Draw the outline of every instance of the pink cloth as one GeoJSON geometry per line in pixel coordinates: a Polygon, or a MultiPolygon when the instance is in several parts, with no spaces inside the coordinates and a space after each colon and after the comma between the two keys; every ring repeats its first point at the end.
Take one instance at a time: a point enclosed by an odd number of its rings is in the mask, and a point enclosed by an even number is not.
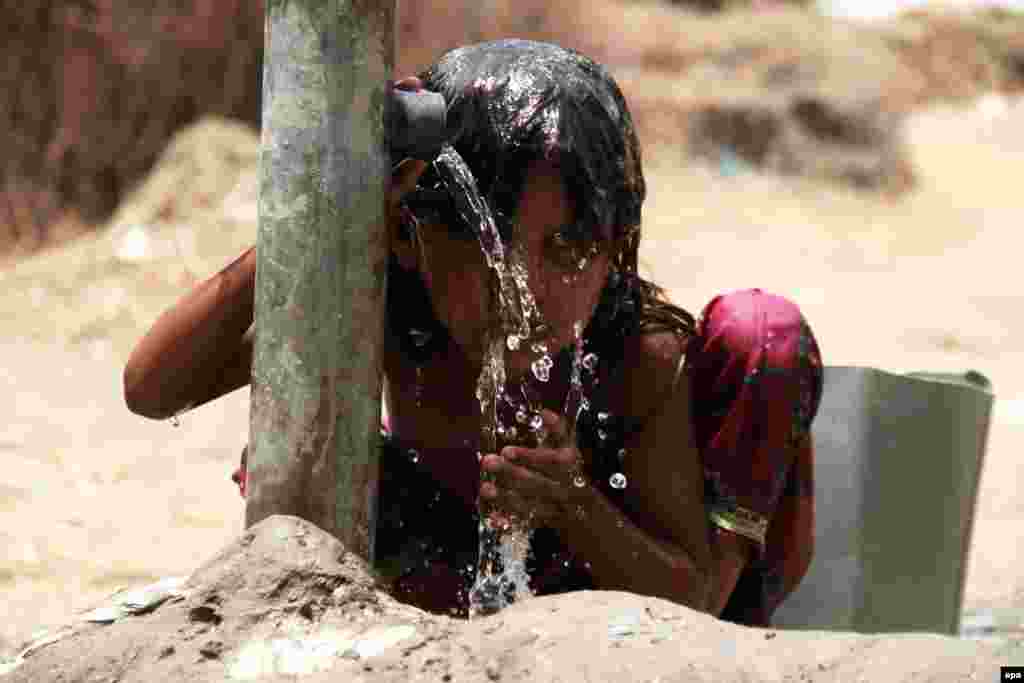
{"type": "Polygon", "coordinates": [[[686,369],[692,385],[694,429],[704,468],[707,509],[713,525],[753,540],[758,552],[743,574],[721,617],[749,625],[768,626],[772,613],[805,574],[813,548],[814,512],[813,449],[810,430],[822,393],[822,363],[816,340],[797,306],[785,299],[753,288],[716,297],[705,307],[687,354],[686,369]]]}

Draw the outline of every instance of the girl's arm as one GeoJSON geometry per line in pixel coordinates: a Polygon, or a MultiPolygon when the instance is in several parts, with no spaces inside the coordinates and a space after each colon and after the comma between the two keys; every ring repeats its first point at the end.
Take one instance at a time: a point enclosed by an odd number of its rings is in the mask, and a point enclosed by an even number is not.
{"type": "MultiPolygon", "coordinates": [[[[155,419],[164,419],[210,401],[250,383],[253,347],[251,335],[246,333],[253,324],[256,260],[256,248],[251,247],[223,270],[197,286],[160,317],[131,353],[123,374],[124,392],[127,406],[132,412],[155,419]]],[[[397,208],[402,197],[412,189],[428,164],[418,160],[407,160],[394,169],[388,196],[388,229],[393,239],[398,230],[399,215],[397,208]]],[[[419,84],[407,78],[399,84],[419,84]]]]}
{"type": "MultiPolygon", "coordinates": [[[[576,556],[588,563],[596,584],[601,590],[621,590],[664,598],[700,611],[713,611],[721,593],[731,593],[732,586],[720,586],[721,572],[717,550],[711,546],[704,502],[702,465],[689,420],[690,396],[687,382],[680,382],[673,392],[671,382],[677,363],[672,343],[663,338],[639,353],[643,360],[632,364],[633,370],[622,384],[628,405],[637,408],[650,407],[646,428],[628,440],[622,470],[627,479],[623,511],[594,487],[587,487],[583,504],[584,515],[564,515],[558,532],[576,556]]],[[[630,365],[630,355],[628,351],[622,365],[630,365]]]]}
{"type": "Polygon", "coordinates": [[[712,548],[705,505],[702,465],[691,427],[689,381],[672,388],[681,348],[674,335],[667,334],[654,341],[651,335],[626,353],[615,376],[601,384],[613,387],[618,399],[607,405],[618,414],[647,415],[643,429],[627,439],[622,471],[628,479],[620,508],[597,486],[576,486],[573,481],[581,455],[573,443],[565,444],[566,426],[563,418],[545,412],[549,436],[562,445],[540,448],[507,447],[498,455],[487,455],[480,463],[495,478],[481,484],[480,496],[500,510],[511,512],[554,527],[573,555],[588,568],[598,589],[621,590],[664,598],[704,612],[717,607],[720,593],[730,594],[740,571],[731,571],[722,562],[743,561],[723,548],[712,548]]]}
{"type": "Polygon", "coordinates": [[[132,351],[123,374],[125,400],[130,411],[150,418],[163,419],[207,402],[247,384],[250,380],[252,357],[252,339],[246,333],[253,321],[256,252],[253,246],[224,269],[197,286],[162,315],[132,351]]]}

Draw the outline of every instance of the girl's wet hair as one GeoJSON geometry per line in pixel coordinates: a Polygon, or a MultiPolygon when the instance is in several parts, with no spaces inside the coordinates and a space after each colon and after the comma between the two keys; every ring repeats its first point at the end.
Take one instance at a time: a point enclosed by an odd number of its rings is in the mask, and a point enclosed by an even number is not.
{"type": "Polygon", "coordinates": [[[500,222],[512,222],[529,164],[540,159],[558,164],[577,218],[595,232],[595,238],[613,239],[639,225],[645,191],[638,140],[624,98],[606,69],[579,53],[553,45],[531,41],[507,40],[462,47],[446,54],[421,76],[427,88],[442,93],[448,102],[448,124],[454,135],[454,147],[470,168],[483,195],[489,199],[500,222]]]}
{"type": "Polygon", "coordinates": [[[614,269],[586,336],[619,337],[656,323],[681,332],[693,332],[693,316],[667,302],[660,287],[638,276],[637,265],[642,205],[646,194],[638,137],[623,95],[606,69],[580,53],[554,45],[524,40],[503,40],[458,48],[447,53],[420,76],[426,88],[441,93],[448,103],[447,118],[455,154],[446,154],[423,175],[419,189],[410,195],[409,204],[414,213],[426,212],[458,232],[473,235],[476,221],[459,210],[459,202],[444,196],[445,183],[440,179],[460,171],[439,164],[462,165],[487,203],[505,240],[514,232],[515,214],[530,165],[542,159],[558,165],[576,220],[575,233],[610,253],[614,269]]]}

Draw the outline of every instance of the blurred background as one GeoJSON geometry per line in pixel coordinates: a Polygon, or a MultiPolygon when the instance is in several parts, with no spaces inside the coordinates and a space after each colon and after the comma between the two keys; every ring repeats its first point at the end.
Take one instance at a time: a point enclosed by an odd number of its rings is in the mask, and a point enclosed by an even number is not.
{"type": "MultiPolygon", "coordinates": [[[[1024,463],[1024,292],[1015,286],[1022,207],[1019,160],[1024,152],[1024,3],[720,0],[450,0],[445,3],[405,0],[400,3],[396,76],[415,73],[452,46],[499,37],[529,37],[575,47],[609,66],[625,92],[639,127],[649,191],[644,217],[643,268],[694,314],[718,292],[759,285],[798,302],[815,330],[827,363],[874,366],[888,371],[980,371],[992,380],[997,396],[971,551],[964,612],[1008,634],[1022,632],[1024,573],[1015,555],[1024,544],[1024,463]]],[[[121,398],[121,371],[130,348],[159,314],[192,285],[222,267],[255,240],[263,14],[258,0],[155,0],[144,8],[125,0],[3,0],[0,16],[0,459],[0,655],[123,586],[189,573],[242,529],[243,503],[229,477],[248,434],[247,394],[244,390],[182,417],[179,426],[131,416],[121,398]]]]}

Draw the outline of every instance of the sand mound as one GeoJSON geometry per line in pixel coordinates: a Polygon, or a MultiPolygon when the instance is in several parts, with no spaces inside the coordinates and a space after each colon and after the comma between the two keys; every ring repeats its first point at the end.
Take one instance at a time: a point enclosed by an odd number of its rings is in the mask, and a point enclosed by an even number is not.
{"type": "Polygon", "coordinates": [[[57,250],[44,251],[0,271],[0,284],[7,295],[0,303],[0,325],[21,340],[95,349],[103,355],[127,352],[155,317],[198,281],[211,275],[256,241],[256,226],[259,137],[250,127],[212,116],[182,130],[170,143],[151,173],[129,194],[106,226],[57,250]]]}
{"type": "Polygon", "coordinates": [[[9,682],[118,680],[123,682],[256,680],[289,682],[304,674],[310,683],[333,680],[390,681],[437,681],[673,680],[683,682],[869,680],[881,683],[903,681],[995,680],[999,665],[1022,655],[1020,646],[925,635],[870,636],[753,629],[735,626],[662,600],[615,592],[588,592],[528,600],[491,617],[468,623],[431,615],[398,603],[376,588],[363,563],[322,530],[296,517],[274,516],[251,528],[193,574],[180,590],[147,613],[123,617],[108,625],[79,622],[50,644],[29,653],[8,677],[9,682]]]}

